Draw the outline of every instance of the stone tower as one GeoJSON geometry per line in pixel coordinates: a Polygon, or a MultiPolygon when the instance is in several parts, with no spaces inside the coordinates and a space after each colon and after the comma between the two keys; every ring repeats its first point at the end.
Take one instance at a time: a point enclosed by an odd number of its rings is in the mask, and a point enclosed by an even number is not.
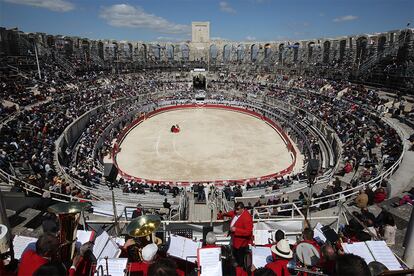
{"type": "Polygon", "coordinates": [[[192,22],[192,39],[190,47],[190,60],[204,60],[204,61],[208,60],[208,55],[210,40],[210,22],[192,22]]]}

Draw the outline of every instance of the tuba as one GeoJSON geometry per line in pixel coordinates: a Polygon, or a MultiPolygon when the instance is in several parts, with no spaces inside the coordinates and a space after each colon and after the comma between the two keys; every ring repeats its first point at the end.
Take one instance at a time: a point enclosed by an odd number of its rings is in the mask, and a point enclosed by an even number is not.
{"type": "Polygon", "coordinates": [[[126,231],[129,236],[134,238],[135,245],[129,248],[129,254],[134,261],[142,261],[142,250],[147,244],[154,243],[158,246],[162,244],[162,240],[155,236],[155,232],[158,228],[161,222],[160,217],[156,215],[143,215],[131,221],[127,227],[126,231]]]}
{"type": "Polygon", "coordinates": [[[76,236],[78,224],[80,219],[81,213],[85,208],[89,206],[89,203],[83,202],[70,202],[66,203],[59,203],[52,206],[48,208],[48,211],[57,215],[59,220],[59,236],[60,246],[59,250],[60,256],[61,261],[65,264],[70,264],[74,256],[76,241],[76,236]]]}

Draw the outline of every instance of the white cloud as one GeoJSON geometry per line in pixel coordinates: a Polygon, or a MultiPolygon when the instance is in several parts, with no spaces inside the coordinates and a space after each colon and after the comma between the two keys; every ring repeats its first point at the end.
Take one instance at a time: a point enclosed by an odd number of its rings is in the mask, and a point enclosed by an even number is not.
{"type": "Polygon", "coordinates": [[[228,2],[225,1],[221,1],[219,4],[220,10],[227,13],[236,13],[236,10],[230,6],[228,2]]]}
{"type": "Polygon", "coordinates": [[[333,18],[333,22],[337,22],[352,21],[358,19],[358,17],[353,15],[345,15],[347,16],[338,17],[334,19],[333,18]]]}
{"type": "Polygon", "coordinates": [[[247,36],[245,39],[248,41],[252,41],[256,40],[256,37],[252,36],[247,36]]]}
{"type": "Polygon", "coordinates": [[[109,25],[117,27],[127,27],[134,28],[147,29],[161,33],[172,34],[190,34],[190,26],[186,25],[178,24],[171,22],[161,17],[157,16],[153,14],[146,13],[141,7],[137,6],[135,7],[130,5],[124,4],[117,4],[107,7],[103,7],[100,13],[100,17],[106,20],[109,25]]]}
{"type": "Polygon", "coordinates": [[[63,0],[3,0],[6,2],[16,4],[26,5],[41,8],[45,8],[53,11],[60,12],[67,12],[72,10],[76,7],[73,3],[63,0]]]}
{"type": "Polygon", "coordinates": [[[157,41],[172,42],[179,42],[188,40],[189,39],[179,38],[164,36],[159,36],[157,37],[156,38],[157,41]]]}

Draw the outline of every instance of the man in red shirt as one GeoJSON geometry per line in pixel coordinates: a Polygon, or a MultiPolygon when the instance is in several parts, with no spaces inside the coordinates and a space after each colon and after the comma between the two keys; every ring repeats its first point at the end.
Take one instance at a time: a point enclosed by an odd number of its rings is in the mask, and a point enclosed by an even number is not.
{"type": "Polygon", "coordinates": [[[236,202],[234,210],[223,215],[232,218],[230,225],[230,232],[232,248],[233,255],[238,265],[236,266],[245,267],[245,256],[247,256],[249,247],[248,247],[252,242],[253,222],[252,217],[248,211],[244,208],[244,204],[241,202],[236,202]]]}
{"type": "Polygon", "coordinates": [[[290,274],[288,270],[287,265],[289,261],[293,257],[293,253],[291,249],[290,248],[289,241],[286,239],[281,239],[277,244],[272,246],[271,250],[276,256],[275,260],[272,262],[267,264],[265,267],[270,269],[276,273],[276,275],[281,276],[289,276],[290,274]]]}
{"type": "Polygon", "coordinates": [[[20,263],[18,271],[18,276],[26,276],[31,275],[40,267],[45,264],[49,263],[52,259],[56,257],[59,247],[59,241],[57,237],[51,234],[47,233],[39,237],[36,243],[36,252],[30,249],[25,251],[20,260],[20,263]]]}

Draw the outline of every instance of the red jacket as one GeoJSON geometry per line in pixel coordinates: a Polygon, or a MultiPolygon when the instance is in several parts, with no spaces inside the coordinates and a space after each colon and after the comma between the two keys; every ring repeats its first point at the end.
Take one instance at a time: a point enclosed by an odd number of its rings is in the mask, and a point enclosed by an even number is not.
{"type": "MultiPolygon", "coordinates": [[[[250,244],[252,243],[253,229],[253,222],[252,218],[250,214],[247,210],[244,210],[240,217],[238,219],[233,226],[237,229],[233,232],[231,232],[231,236],[233,244],[232,246],[237,249],[241,248],[242,247],[246,247],[250,244]]],[[[230,211],[225,215],[232,218],[232,220],[235,216],[235,215],[234,211],[230,211]]]]}
{"type": "Polygon", "coordinates": [[[375,192],[374,199],[374,203],[380,203],[384,201],[387,197],[387,193],[382,191],[377,191],[379,192],[375,192]]]}
{"type": "Polygon", "coordinates": [[[264,267],[267,268],[268,268],[275,272],[277,276],[290,276],[290,274],[287,267],[289,260],[285,259],[277,259],[276,261],[269,263],[264,267]]]}
{"type": "Polygon", "coordinates": [[[35,251],[31,250],[26,250],[26,251],[22,256],[20,260],[20,264],[18,270],[18,276],[30,276],[40,267],[45,264],[49,263],[49,260],[37,254],[35,251]]]}

